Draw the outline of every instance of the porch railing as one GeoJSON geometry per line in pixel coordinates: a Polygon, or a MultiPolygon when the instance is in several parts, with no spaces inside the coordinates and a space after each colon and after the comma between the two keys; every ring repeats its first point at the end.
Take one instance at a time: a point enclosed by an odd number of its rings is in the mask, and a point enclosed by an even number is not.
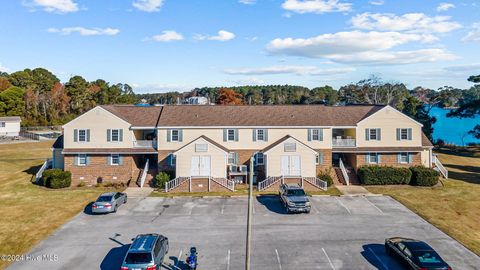
{"type": "Polygon", "coordinates": [[[338,138],[333,138],[332,141],[333,146],[336,147],[355,147],[356,145],[356,139],[348,139],[338,138]]]}
{"type": "Polygon", "coordinates": [[[348,173],[341,158],[339,160],[339,166],[341,170],[342,174],[347,186],[348,186],[350,182],[349,178],[348,173]]]}
{"type": "Polygon", "coordinates": [[[165,192],[168,192],[173,189],[179,186],[184,182],[187,181],[189,181],[189,193],[191,190],[191,177],[178,177],[174,179],[169,181],[165,184],[165,192]]]}
{"type": "MultiPolygon", "coordinates": [[[[302,177],[302,181],[305,181],[327,192],[328,186],[327,182],[316,177],[302,177]]],[[[303,182],[302,185],[303,187],[303,182]]]]}
{"type": "Polygon", "coordinates": [[[46,159],[42,166],[41,166],[39,170],[36,174],[36,178],[35,180],[38,184],[38,181],[42,178],[43,174],[44,171],[52,166],[52,160],[50,159],[46,159]]]}
{"type": "Polygon", "coordinates": [[[272,185],[277,182],[281,180],[283,184],[284,180],[284,176],[271,176],[266,179],[258,183],[257,188],[260,192],[260,190],[264,190],[272,185]]]}
{"type": "Polygon", "coordinates": [[[136,148],[156,148],[157,144],[155,140],[135,140],[137,141],[133,141],[133,147],[136,148]]]}
{"type": "Polygon", "coordinates": [[[448,179],[448,171],[443,165],[438,158],[437,155],[432,155],[432,158],[435,165],[437,169],[442,175],[445,179],[448,179]]]}
{"type": "Polygon", "coordinates": [[[145,181],[149,168],[149,159],[147,159],[147,160],[144,167],[141,177],[140,182],[140,187],[143,188],[145,181]]]}
{"type": "MultiPolygon", "coordinates": [[[[215,182],[220,185],[232,191],[235,191],[235,183],[233,180],[225,179],[227,178],[210,177],[210,179],[208,180],[215,182]]],[[[210,185],[209,186],[210,188],[210,185]]]]}

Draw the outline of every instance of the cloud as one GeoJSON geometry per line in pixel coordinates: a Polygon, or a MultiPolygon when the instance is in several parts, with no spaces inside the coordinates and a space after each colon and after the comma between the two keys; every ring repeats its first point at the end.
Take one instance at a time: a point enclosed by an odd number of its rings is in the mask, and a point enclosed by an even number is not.
{"type": "Polygon", "coordinates": [[[438,12],[447,11],[452,8],[453,8],[457,7],[453,4],[451,3],[440,3],[437,7],[436,9],[438,12]]]}
{"type": "Polygon", "coordinates": [[[121,31],[119,29],[111,28],[94,28],[74,27],[66,27],[61,29],[57,28],[49,28],[47,31],[51,33],[59,33],[62,35],[69,35],[74,33],[78,33],[82,36],[98,36],[103,35],[112,36],[117,34],[121,31]]]}
{"type": "Polygon", "coordinates": [[[216,36],[210,36],[200,35],[196,35],[194,38],[197,40],[211,40],[222,41],[227,41],[231,40],[235,38],[235,34],[231,32],[229,32],[225,30],[221,30],[219,31],[218,31],[216,36]]]}
{"type": "Polygon", "coordinates": [[[287,0],[282,4],[282,8],[286,10],[302,14],[307,13],[312,13],[321,14],[331,12],[346,12],[351,11],[352,7],[352,3],[342,2],[338,0],[287,0]]]}
{"type": "Polygon", "coordinates": [[[351,19],[351,23],[354,28],[367,30],[388,31],[405,31],[415,33],[445,33],[453,31],[462,27],[462,25],[457,22],[451,21],[449,16],[440,16],[430,17],[422,13],[409,13],[399,16],[388,13],[370,13],[366,13],[358,14],[351,19]]]}
{"type": "Polygon", "coordinates": [[[278,38],[271,41],[267,46],[267,51],[273,54],[300,56],[314,58],[319,58],[334,54],[347,54],[377,50],[386,50],[399,45],[414,41],[421,42],[430,42],[436,40],[429,35],[407,34],[395,32],[370,32],[352,31],[350,32],[340,32],[332,34],[323,34],[315,37],[303,39],[283,38],[285,39],[278,38]]]}
{"type": "Polygon", "coordinates": [[[480,41],[480,22],[477,22],[472,25],[471,29],[466,36],[462,38],[462,41],[467,42],[475,42],[480,41]]]}
{"type": "Polygon", "coordinates": [[[272,75],[285,74],[308,75],[315,75],[322,76],[327,75],[342,74],[350,72],[355,71],[355,68],[334,68],[322,69],[315,66],[268,66],[270,67],[249,68],[227,69],[223,71],[227,74],[234,75],[272,75]]]}
{"type": "Polygon", "coordinates": [[[10,70],[8,68],[4,66],[0,63],[0,72],[7,72],[10,70]]]}
{"type": "Polygon", "coordinates": [[[384,5],[386,3],[382,0],[380,0],[374,1],[373,0],[369,2],[371,5],[380,6],[384,5]]]}
{"type": "Polygon", "coordinates": [[[231,83],[237,86],[248,85],[264,85],[265,83],[265,81],[258,78],[252,77],[253,78],[249,78],[234,80],[227,80],[227,82],[231,83]]]}
{"type": "Polygon", "coordinates": [[[472,71],[476,71],[480,70],[480,63],[473,63],[471,64],[457,65],[446,67],[445,66],[444,70],[449,71],[455,72],[472,71]]]}
{"type": "Polygon", "coordinates": [[[183,35],[172,30],[164,30],[166,31],[162,31],[162,34],[156,35],[148,39],[151,40],[157,41],[161,42],[164,42],[179,41],[184,39],[183,35]]]}
{"type": "Polygon", "coordinates": [[[163,4],[164,0],[136,0],[132,2],[132,6],[141,11],[148,12],[158,12],[163,4]]]}
{"type": "Polygon", "coordinates": [[[278,38],[271,41],[266,48],[269,53],[279,55],[298,56],[310,58],[323,58],[338,63],[361,64],[409,64],[425,62],[430,62],[455,59],[456,57],[443,49],[434,48],[409,51],[389,51],[394,47],[412,42],[428,43],[437,40],[433,36],[425,34],[413,34],[394,32],[367,32],[353,31],[351,32],[340,32],[332,34],[325,34],[310,38],[304,39],[298,39],[288,38],[282,39],[278,38]]]}
{"type": "Polygon", "coordinates": [[[424,79],[443,78],[462,78],[464,79],[471,75],[473,71],[478,71],[480,68],[480,63],[474,63],[472,64],[459,65],[451,66],[447,66],[442,68],[422,70],[416,70],[412,71],[412,70],[401,71],[398,75],[404,76],[415,77],[419,77],[424,79]]]}
{"type": "Polygon", "coordinates": [[[40,7],[45,11],[55,13],[60,13],[62,14],[71,12],[75,12],[79,10],[78,5],[78,4],[71,0],[34,0],[30,2],[28,1],[24,1],[23,4],[29,7],[40,7]]]}
{"type": "Polygon", "coordinates": [[[256,4],[256,0],[238,0],[238,2],[242,4],[251,5],[256,4]]]}

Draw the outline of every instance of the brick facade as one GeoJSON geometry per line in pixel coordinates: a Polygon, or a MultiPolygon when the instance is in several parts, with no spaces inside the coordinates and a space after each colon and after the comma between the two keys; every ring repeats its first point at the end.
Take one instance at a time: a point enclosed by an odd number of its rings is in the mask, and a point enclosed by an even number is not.
{"type": "Polygon", "coordinates": [[[122,155],[123,159],[123,165],[108,165],[108,158],[111,155],[102,154],[89,154],[90,162],[87,166],[79,166],[75,165],[75,159],[76,155],[64,155],[64,162],[65,170],[72,172],[72,186],[76,186],[82,181],[88,185],[93,185],[97,183],[97,179],[101,177],[103,182],[117,182],[126,183],[130,180],[134,182],[137,180],[140,171],[139,166],[142,166],[140,158],[136,155],[122,155]]]}
{"type": "Polygon", "coordinates": [[[316,166],[316,173],[317,175],[323,172],[333,171],[332,170],[332,165],[333,167],[332,160],[332,150],[330,149],[316,149],[317,152],[322,153],[323,153],[323,163],[316,166]]]}
{"type": "Polygon", "coordinates": [[[399,153],[379,153],[381,156],[380,160],[381,159],[379,164],[367,164],[365,160],[365,155],[367,154],[356,154],[356,165],[357,170],[360,166],[367,165],[377,165],[384,166],[405,167],[409,167],[419,165],[421,165],[421,153],[411,153],[412,155],[412,162],[407,164],[398,163],[397,158],[397,154],[399,153]]]}

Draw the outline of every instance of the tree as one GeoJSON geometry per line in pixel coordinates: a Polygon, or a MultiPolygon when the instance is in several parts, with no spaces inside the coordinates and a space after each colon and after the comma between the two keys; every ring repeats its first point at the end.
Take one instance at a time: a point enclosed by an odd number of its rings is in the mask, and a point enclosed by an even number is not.
{"type": "Polygon", "coordinates": [[[0,75],[0,92],[1,92],[11,87],[12,86],[8,79],[4,77],[1,77],[0,75]]]}
{"type": "Polygon", "coordinates": [[[226,105],[238,105],[243,104],[242,96],[234,91],[234,90],[226,88],[222,88],[219,92],[217,100],[217,104],[226,105]]]}
{"type": "Polygon", "coordinates": [[[23,99],[24,90],[18,87],[13,86],[1,92],[0,93],[0,116],[22,116],[24,112],[25,107],[23,99]]]}
{"type": "Polygon", "coordinates": [[[475,83],[480,83],[480,75],[475,75],[477,76],[470,76],[468,79],[468,81],[475,83]]]}
{"type": "Polygon", "coordinates": [[[414,96],[408,96],[403,102],[403,108],[402,112],[411,117],[417,121],[423,124],[423,128],[422,129],[426,136],[432,141],[433,130],[433,126],[436,121],[436,117],[430,116],[423,103],[414,96]]]}
{"type": "Polygon", "coordinates": [[[335,105],[338,101],[339,97],[338,95],[338,91],[334,90],[331,86],[325,86],[321,87],[317,87],[310,90],[310,93],[308,101],[311,104],[318,104],[335,105]]]}

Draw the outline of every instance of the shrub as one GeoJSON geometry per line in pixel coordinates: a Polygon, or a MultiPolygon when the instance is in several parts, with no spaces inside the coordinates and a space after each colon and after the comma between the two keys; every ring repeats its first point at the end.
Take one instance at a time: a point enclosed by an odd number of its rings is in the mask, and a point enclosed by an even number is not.
{"type": "Polygon", "coordinates": [[[170,181],[170,176],[168,173],[164,172],[159,172],[153,180],[153,187],[158,188],[164,188],[166,183],[166,182],[170,181]]]}
{"type": "Polygon", "coordinates": [[[408,168],[395,167],[387,166],[361,166],[358,171],[358,175],[362,184],[369,185],[390,185],[409,184],[411,179],[412,173],[408,168]]]}
{"type": "Polygon", "coordinates": [[[437,184],[439,180],[439,173],[433,169],[424,167],[422,166],[415,166],[410,168],[410,169],[412,173],[412,180],[410,184],[412,185],[419,186],[433,186],[437,184]]]}
{"type": "Polygon", "coordinates": [[[78,187],[82,187],[86,186],[86,183],[84,181],[80,181],[77,186],[78,187]]]}
{"type": "Polygon", "coordinates": [[[67,171],[64,171],[60,169],[49,169],[44,172],[42,178],[43,178],[43,182],[45,186],[53,189],[57,189],[69,187],[71,184],[71,172],[67,171]]]}
{"type": "Polygon", "coordinates": [[[327,170],[326,170],[319,173],[317,177],[322,180],[326,182],[327,182],[327,186],[330,187],[333,183],[333,179],[331,175],[331,169],[327,170]]]}

